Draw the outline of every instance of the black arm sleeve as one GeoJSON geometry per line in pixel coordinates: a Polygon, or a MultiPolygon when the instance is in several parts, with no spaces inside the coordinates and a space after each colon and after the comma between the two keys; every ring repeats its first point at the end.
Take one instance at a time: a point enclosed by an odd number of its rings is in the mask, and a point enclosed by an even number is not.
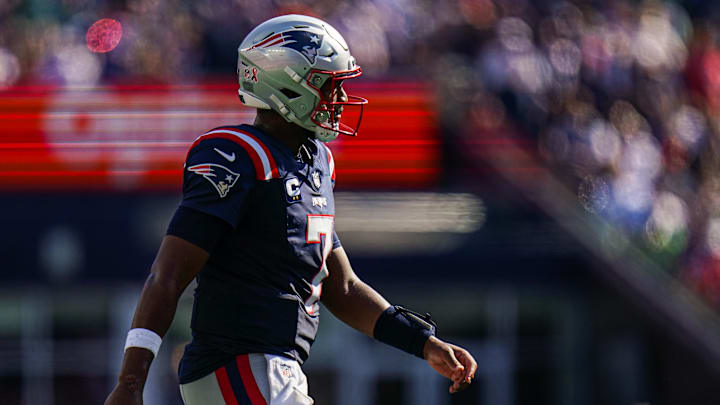
{"type": "Polygon", "coordinates": [[[423,315],[400,306],[391,306],[383,312],[377,321],[374,328],[374,337],[378,340],[414,355],[420,358],[424,358],[424,345],[428,338],[435,335],[437,326],[431,318],[429,314],[423,315]]]}
{"type": "Polygon", "coordinates": [[[223,237],[233,230],[231,225],[219,218],[188,207],[179,206],[170,222],[166,234],[176,236],[194,244],[211,253],[223,237]]]}

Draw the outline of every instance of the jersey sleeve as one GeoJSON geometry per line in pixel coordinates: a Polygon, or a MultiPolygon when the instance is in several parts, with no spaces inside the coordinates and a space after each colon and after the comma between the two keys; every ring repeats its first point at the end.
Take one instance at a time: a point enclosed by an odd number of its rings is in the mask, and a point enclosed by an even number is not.
{"type": "Polygon", "coordinates": [[[190,208],[222,219],[234,228],[243,214],[248,193],[255,183],[255,169],[247,152],[241,147],[233,142],[222,139],[207,139],[196,145],[189,151],[185,164],[183,182],[183,197],[180,206],[190,208]]]}

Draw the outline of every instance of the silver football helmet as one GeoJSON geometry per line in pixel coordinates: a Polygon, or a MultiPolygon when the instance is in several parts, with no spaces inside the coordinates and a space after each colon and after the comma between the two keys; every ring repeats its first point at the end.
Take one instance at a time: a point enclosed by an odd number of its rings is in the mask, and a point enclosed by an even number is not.
{"type": "Polygon", "coordinates": [[[273,109],[287,120],[315,133],[315,137],[324,142],[333,141],[339,134],[356,135],[362,115],[363,105],[368,102],[364,98],[345,94],[341,87],[342,81],[360,76],[363,72],[352,56],[344,39],[333,27],[320,19],[301,15],[284,15],[265,21],[250,32],[239,46],[237,67],[240,87],[238,91],[241,101],[248,106],[263,109],[273,109]],[[360,112],[357,123],[353,127],[341,122],[341,113],[346,106],[360,106],[360,112]]]}

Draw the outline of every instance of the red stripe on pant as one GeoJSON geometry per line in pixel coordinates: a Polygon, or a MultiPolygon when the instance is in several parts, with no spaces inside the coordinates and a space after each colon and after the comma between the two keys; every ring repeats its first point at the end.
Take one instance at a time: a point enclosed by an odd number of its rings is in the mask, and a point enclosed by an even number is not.
{"type": "Polygon", "coordinates": [[[238,405],[237,399],[236,399],[231,386],[225,367],[216,370],[215,374],[220,387],[221,392],[226,404],[229,405],[238,405]]]}
{"type": "Polygon", "coordinates": [[[242,381],[252,405],[268,405],[261,393],[250,368],[249,358],[248,354],[238,355],[236,359],[242,381]]]}

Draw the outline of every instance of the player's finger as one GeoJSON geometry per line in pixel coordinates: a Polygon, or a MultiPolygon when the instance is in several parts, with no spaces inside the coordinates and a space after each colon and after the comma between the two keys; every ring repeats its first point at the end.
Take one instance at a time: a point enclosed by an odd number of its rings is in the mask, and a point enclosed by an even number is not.
{"type": "Polygon", "coordinates": [[[455,356],[454,350],[450,349],[445,352],[444,361],[449,369],[451,370],[452,374],[452,379],[455,381],[462,380],[463,376],[463,372],[465,371],[465,367],[458,360],[455,356]]]}
{"type": "Polygon", "coordinates": [[[450,387],[449,392],[452,394],[462,391],[469,387],[470,383],[469,382],[461,381],[463,382],[459,382],[453,383],[450,387]]]}
{"type": "Polygon", "coordinates": [[[455,355],[458,360],[464,365],[465,371],[464,377],[464,381],[470,382],[474,376],[476,372],[477,368],[477,363],[471,354],[465,350],[458,347],[455,351],[455,355]]]}

